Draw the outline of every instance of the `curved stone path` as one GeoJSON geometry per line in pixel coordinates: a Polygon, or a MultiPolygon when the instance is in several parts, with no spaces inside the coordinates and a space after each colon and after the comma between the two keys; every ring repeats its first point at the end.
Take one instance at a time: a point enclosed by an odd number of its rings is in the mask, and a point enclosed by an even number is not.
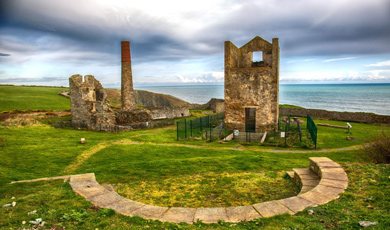
{"type": "Polygon", "coordinates": [[[200,220],[204,223],[215,223],[221,220],[227,222],[233,222],[248,221],[262,217],[268,217],[285,213],[294,214],[308,207],[324,204],[338,198],[340,193],[344,192],[348,185],[348,178],[343,168],[337,163],[325,157],[311,157],[309,168],[301,169],[293,169],[293,172],[287,172],[301,188],[300,194],[293,197],[245,206],[230,207],[202,208],[162,207],[145,204],[127,199],[116,193],[112,188],[102,186],[96,181],[94,173],[75,175],[70,175],[70,184],[73,190],[78,194],[84,197],[95,205],[104,208],[109,208],[114,210],[118,213],[129,216],[139,216],[144,218],[177,223],[183,222],[188,223],[192,223],[200,220]]]}

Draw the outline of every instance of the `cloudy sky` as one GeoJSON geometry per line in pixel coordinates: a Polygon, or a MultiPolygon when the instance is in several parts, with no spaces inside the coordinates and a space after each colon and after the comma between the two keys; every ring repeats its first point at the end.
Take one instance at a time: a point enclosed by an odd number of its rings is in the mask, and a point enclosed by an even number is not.
{"type": "Polygon", "coordinates": [[[281,55],[280,60],[280,83],[335,83],[390,82],[390,0],[294,0],[246,0],[199,0],[195,1],[177,0],[154,1],[146,0],[139,1],[125,0],[1,0],[0,13],[0,84],[68,85],[68,78],[74,74],[92,74],[107,87],[119,86],[120,78],[120,41],[129,40],[131,44],[133,79],[135,84],[189,84],[193,83],[214,84],[223,84],[224,52],[224,41],[229,40],[239,47],[243,45],[254,37],[259,36],[269,41],[274,37],[279,37],[281,55]]]}

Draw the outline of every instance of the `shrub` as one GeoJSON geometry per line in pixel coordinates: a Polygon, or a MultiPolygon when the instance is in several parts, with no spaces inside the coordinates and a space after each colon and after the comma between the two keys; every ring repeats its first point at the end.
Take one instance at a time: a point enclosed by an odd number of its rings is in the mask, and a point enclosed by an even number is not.
{"type": "Polygon", "coordinates": [[[370,158],[376,163],[390,163],[390,135],[382,131],[383,132],[379,135],[373,138],[373,139],[370,143],[365,146],[365,150],[366,156],[370,158]]]}

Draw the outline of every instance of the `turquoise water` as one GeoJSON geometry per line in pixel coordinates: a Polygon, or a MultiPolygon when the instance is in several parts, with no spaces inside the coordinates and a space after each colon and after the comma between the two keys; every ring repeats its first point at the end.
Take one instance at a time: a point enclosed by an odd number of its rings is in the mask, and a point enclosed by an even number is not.
{"type": "MultiPolygon", "coordinates": [[[[307,108],[322,109],[333,111],[368,112],[373,112],[379,114],[390,115],[390,84],[322,84],[288,85],[281,84],[280,87],[280,95],[279,104],[290,104],[300,106],[307,108]]],[[[136,86],[135,88],[159,93],[168,94],[175,96],[189,102],[202,104],[207,102],[212,98],[224,98],[224,85],[186,85],[184,86],[136,86]]]]}

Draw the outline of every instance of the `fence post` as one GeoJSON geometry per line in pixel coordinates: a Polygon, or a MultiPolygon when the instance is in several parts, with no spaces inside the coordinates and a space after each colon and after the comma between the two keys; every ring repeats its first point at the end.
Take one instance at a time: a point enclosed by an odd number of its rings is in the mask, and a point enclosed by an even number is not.
{"type": "Polygon", "coordinates": [[[287,147],[287,134],[289,123],[289,117],[287,121],[286,120],[285,133],[285,147],[287,147]]]}
{"type": "Polygon", "coordinates": [[[311,115],[307,114],[307,128],[309,132],[313,142],[314,142],[315,146],[315,150],[316,149],[317,143],[317,128],[313,120],[310,116],[311,115]]]}
{"type": "Polygon", "coordinates": [[[185,118],[184,121],[185,133],[184,137],[185,135],[185,139],[187,139],[187,127],[186,123],[187,125],[186,120],[185,118]]]}
{"type": "Polygon", "coordinates": [[[177,121],[177,142],[179,139],[179,121],[177,121]]]}
{"type": "Polygon", "coordinates": [[[193,136],[193,122],[194,121],[190,120],[190,131],[191,139],[193,136]]]}
{"type": "Polygon", "coordinates": [[[212,125],[210,121],[209,125],[210,129],[209,128],[210,132],[210,143],[212,140],[212,125]]]}

